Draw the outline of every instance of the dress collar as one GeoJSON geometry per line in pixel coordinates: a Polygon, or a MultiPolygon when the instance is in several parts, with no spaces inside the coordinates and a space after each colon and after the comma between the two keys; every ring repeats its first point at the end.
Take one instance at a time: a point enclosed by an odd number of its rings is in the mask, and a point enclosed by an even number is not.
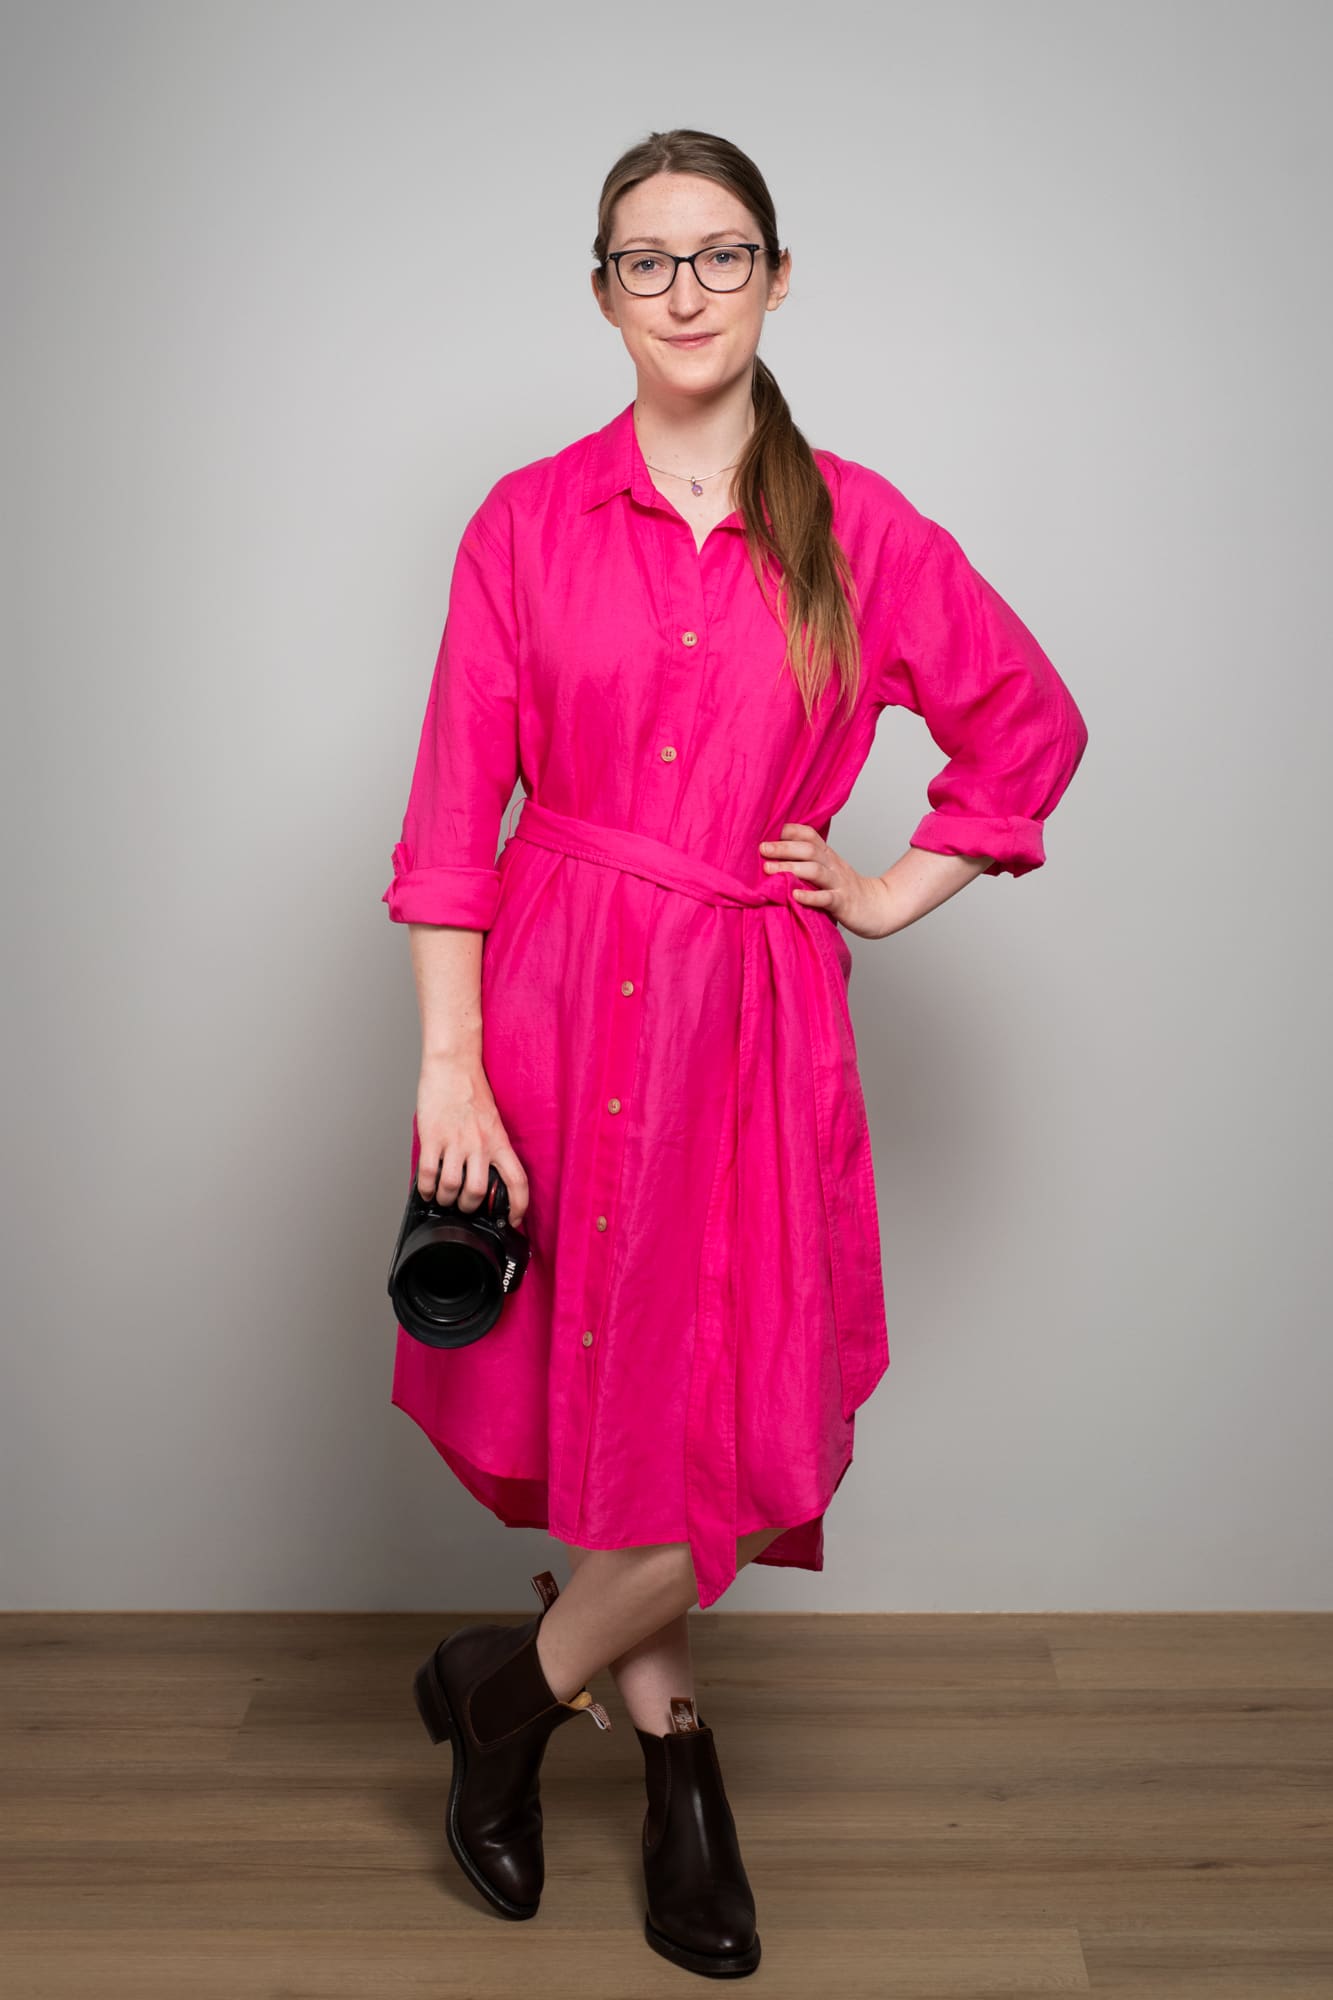
{"type": "Polygon", "coordinates": [[[594,434],[590,442],[585,472],[582,505],[585,512],[617,493],[627,490],[643,505],[655,505],[661,497],[653,485],[637,441],[633,418],[634,404],[632,399],[611,421],[594,434]]]}
{"type": "MultiPolygon", "coordinates": [[[[653,483],[638,442],[633,415],[635,403],[632,399],[608,424],[591,436],[583,484],[582,511],[588,511],[619,492],[628,491],[641,506],[660,509],[669,505],[653,483]]],[[[739,513],[734,510],[718,526],[744,531],[739,513]]]]}

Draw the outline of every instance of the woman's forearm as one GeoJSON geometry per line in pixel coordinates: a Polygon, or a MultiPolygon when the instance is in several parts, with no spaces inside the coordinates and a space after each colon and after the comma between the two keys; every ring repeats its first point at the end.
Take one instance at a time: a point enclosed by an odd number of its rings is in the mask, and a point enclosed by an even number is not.
{"type": "Polygon", "coordinates": [[[423,1064],[433,1061],[480,1065],[482,1056],[481,968],[484,931],[448,925],[413,923],[407,925],[421,1021],[423,1064]]]}
{"type": "Polygon", "coordinates": [[[991,865],[991,857],[944,855],[931,850],[911,847],[879,878],[891,894],[892,930],[901,930],[950,898],[991,865]]]}

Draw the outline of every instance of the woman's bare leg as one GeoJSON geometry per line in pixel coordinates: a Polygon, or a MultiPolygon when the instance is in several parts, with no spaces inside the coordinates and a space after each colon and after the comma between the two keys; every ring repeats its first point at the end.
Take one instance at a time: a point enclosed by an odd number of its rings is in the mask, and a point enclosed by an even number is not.
{"type": "MultiPolygon", "coordinates": [[[[639,1726],[664,1734],[670,1717],[658,1718],[666,1696],[687,1692],[692,1685],[664,1684],[683,1659],[688,1662],[688,1641],[675,1629],[697,1602],[698,1588],[688,1543],[609,1550],[579,1551],[577,1562],[571,1552],[572,1579],[542,1618],[537,1644],[538,1661],[555,1696],[567,1701],[600,1669],[627,1660],[627,1684],[635,1688],[630,1710],[639,1726]],[[661,1636],[661,1652],[651,1642],[661,1636]]],[[[766,1528],[737,1540],[737,1570],[754,1558],[782,1530],[766,1528]]]]}
{"type": "MultiPolygon", "coordinates": [[[[646,1731],[664,1735],[670,1728],[670,1701],[673,1696],[693,1696],[695,1692],[689,1614],[685,1610],[606,1664],[634,1724],[646,1731]]],[[[572,1573],[591,1553],[575,1546],[564,1545],[572,1573]]]]}

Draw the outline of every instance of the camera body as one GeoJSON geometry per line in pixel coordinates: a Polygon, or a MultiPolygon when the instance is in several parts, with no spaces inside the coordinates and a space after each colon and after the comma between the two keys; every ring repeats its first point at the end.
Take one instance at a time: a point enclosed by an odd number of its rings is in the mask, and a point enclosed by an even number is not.
{"type": "Polygon", "coordinates": [[[387,1288],[400,1325],[417,1340],[438,1348],[462,1347],[479,1339],[498,1321],[505,1298],[520,1285],[531,1253],[530,1240],[508,1221],[508,1190],[495,1165],[490,1166],[486,1195],[475,1212],[463,1213],[456,1200],[444,1206],[421,1196],[414,1173],[390,1267],[387,1288]]]}

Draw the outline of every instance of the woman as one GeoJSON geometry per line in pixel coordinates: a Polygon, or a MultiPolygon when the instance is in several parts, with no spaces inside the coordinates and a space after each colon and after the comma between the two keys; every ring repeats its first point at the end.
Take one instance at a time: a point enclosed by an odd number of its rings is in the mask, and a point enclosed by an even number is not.
{"type": "Polygon", "coordinates": [[[824,1510],[852,1460],[854,1416],[889,1364],[871,1154],[846,996],[852,957],[841,933],[888,938],[985,873],[1019,875],[1043,863],[1042,828],[1080,762],[1087,732],[1073,700],[1033,636],[943,530],[874,470],[806,444],[756,347],[791,277],[766,184],[751,160],[722,138],[681,129],[651,136],[616,162],[602,188],[592,291],[636,366],[635,399],[600,430],[498,479],[464,529],[392,882],[383,899],[409,930],[424,1036],[411,1162],[422,1195],[476,1210],[494,1163],[533,1247],[527,1273],[487,1336],[461,1349],[432,1349],[399,1330],[393,1395],[471,1492],[508,1524],[546,1528],[568,1551],[570,1585],[533,1577],[543,1608],[526,1626],[471,1625],[443,1642],[417,1675],[416,1697],[431,1734],[454,1747],[447,1833],[457,1860],[497,1910],[534,1915],[543,1883],[538,1765],[552,1729],[584,1711],[610,1726],[584,1682],[603,1666],[615,1677],[645,1756],[646,1937],[663,1956],[705,1975],[748,1973],[760,1960],[754,1907],[710,1729],[695,1707],[687,1613],[716,1600],[747,1561],[822,1569],[824,1510]],[[825,839],[889,705],[912,708],[948,756],[906,852],[882,875],[862,874],[825,839]],[[521,776],[522,814],[496,862],[502,814],[521,776]]]}

